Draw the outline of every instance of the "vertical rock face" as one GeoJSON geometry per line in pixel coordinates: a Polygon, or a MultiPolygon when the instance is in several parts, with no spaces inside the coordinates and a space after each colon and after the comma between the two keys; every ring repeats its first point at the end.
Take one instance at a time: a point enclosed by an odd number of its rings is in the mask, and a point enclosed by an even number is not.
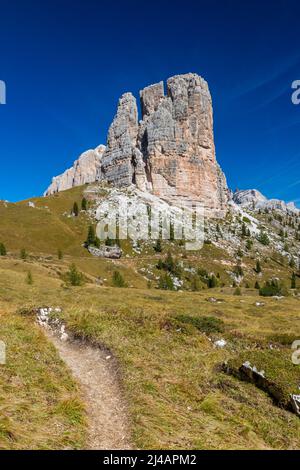
{"type": "Polygon", "coordinates": [[[95,151],[86,152],[74,165],[71,169],[53,180],[52,184],[45,194],[62,190],[75,185],[102,179],[117,187],[136,185],[141,191],[149,191],[172,202],[181,204],[185,201],[202,203],[208,215],[221,217],[226,213],[228,198],[228,191],[225,177],[216,161],[213,131],[213,120],[212,101],[206,81],[196,74],[189,73],[168,78],[165,95],[163,82],[146,87],[140,93],[142,119],[139,123],[136,99],[131,93],[126,93],[120,98],[116,115],[109,129],[106,150],[101,145],[101,159],[95,157],[95,151]]]}
{"type": "Polygon", "coordinates": [[[144,89],[140,94],[143,113],[143,120],[140,125],[139,144],[148,167],[153,193],[161,197],[187,199],[202,202],[207,209],[215,213],[222,215],[226,209],[228,198],[226,180],[216,160],[213,133],[213,122],[211,98],[207,84],[202,78],[195,74],[187,74],[171,77],[167,82],[167,96],[165,96],[162,83],[144,89]]]}
{"type": "Polygon", "coordinates": [[[138,114],[136,100],[131,93],[125,93],[120,99],[118,105],[117,113],[109,129],[107,141],[107,147],[102,160],[101,171],[98,175],[99,179],[103,179],[117,186],[130,186],[134,181],[134,151],[136,147],[138,128],[138,114]]]}
{"type": "Polygon", "coordinates": [[[165,95],[163,82],[147,87],[140,92],[142,119],[138,124],[136,100],[129,92],[120,98],[116,116],[109,130],[106,150],[103,156],[100,179],[104,179],[117,186],[127,186],[135,183],[139,189],[152,191],[155,195],[177,201],[200,201],[211,215],[223,216],[227,208],[228,192],[225,178],[216,160],[213,132],[212,102],[207,83],[195,73],[171,77],[167,82],[167,94],[165,95]]]}
{"type": "Polygon", "coordinates": [[[67,170],[62,174],[53,178],[51,184],[45,192],[43,196],[47,196],[57,192],[69,189],[75,186],[78,186],[87,183],[95,182],[98,173],[101,166],[101,159],[105,149],[105,145],[100,145],[95,149],[86,151],[74,162],[73,167],[67,170]]]}

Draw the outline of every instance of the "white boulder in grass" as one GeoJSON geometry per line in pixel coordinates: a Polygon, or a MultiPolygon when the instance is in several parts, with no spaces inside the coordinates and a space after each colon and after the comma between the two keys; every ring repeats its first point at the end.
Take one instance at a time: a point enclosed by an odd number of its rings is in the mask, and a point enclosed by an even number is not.
{"type": "Polygon", "coordinates": [[[214,342],[214,346],[217,348],[221,348],[221,349],[225,347],[227,345],[227,341],[225,339],[221,339],[219,340],[218,340],[214,342]]]}

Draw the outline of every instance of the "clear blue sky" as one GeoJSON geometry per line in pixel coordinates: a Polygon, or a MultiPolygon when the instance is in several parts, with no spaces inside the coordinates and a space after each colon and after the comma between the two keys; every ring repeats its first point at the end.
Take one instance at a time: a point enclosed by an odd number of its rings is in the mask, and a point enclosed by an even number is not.
{"type": "Polygon", "coordinates": [[[81,152],[105,142],[107,130],[115,111],[118,98],[124,91],[132,91],[137,97],[139,89],[178,73],[197,72],[208,81],[213,96],[217,158],[226,174],[230,187],[243,189],[255,187],[267,195],[300,202],[300,107],[291,104],[291,82],[300,78],[299,0],[243,0],[136,1],[56,0],[1,0],[0,57],[0,79],[7,83],[7,104],[0,107],[0,150],[1,160],[0,183],[0,198],[13,201],[41,194],[48,185],[52,176],[58,174],[71,165],[81,152]]]}

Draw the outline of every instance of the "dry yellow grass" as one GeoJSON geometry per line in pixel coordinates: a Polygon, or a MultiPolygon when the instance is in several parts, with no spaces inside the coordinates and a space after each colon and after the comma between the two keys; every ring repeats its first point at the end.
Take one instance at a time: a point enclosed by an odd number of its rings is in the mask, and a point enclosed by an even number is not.
{"type": "MultiPolygon", "coordinates": [[[[27,304],[63,306],[63,317],[71,329],[86,338],[104,344],[112,350],[119,362],[132,421],[132,427],[135,443],[139,448],[196,449],[294,449],[300,446],[300,420],[294,415],[275,406],[267,395],[254,386],[225,375],[218,368],[223,361],[248,350],[269,350],[270,342],[274,343],[274,335],[279,332],[284,341],[277,337],[278,347],[285,351],[289,351],[290,345],[285,343],[288,334],[291,339],[300,335],[299,324],[299,300],[291,297],[282,300],[264,299],[265,305],[261,307],[255,306],[256,297],[254,291],[249,296],[232,296],[220,289],[203,291],[199,293],[185,292],[167,292],[154,289],[120,289],[87,284],[83,287],[64,288],[54,272],[48,277],[49,268],[33,263],[0,260],[0,295],[2,300],[11,310],[27,304]],[[220,320],[225,331],[206,333],[194,327],[195,319],[213,317],[220,320]],[[227,347],[222,350],[214,348],[212,342],[222,337],[228,341],[227,347]],[[24,276],[30,264],[34,282],[31,287],[26,284],[24,276]],[[179,322],[180,315],[192,318],[191,322],[179,322]],[[207,299],[213,294],[221,303],[211,303],[207,299]]],[[[279,363],[278,374],[282,373],[279,363]]],[[[274,365],[276,371],[276,357],[274,365]]]]}
{"type": "MultiPolygon", "coordinates": [[[[152,246],[146,247],[140,256],[131,252],[127,244],[124,251],[132,256],[116,261],[94,259],[82,246],[90,222],[85,212],[78,217],[68,217],[74,201],[80,204],[84,188],[76,188],[48,198],[35,198],[36,209],[28,207],[25,202],[6,205],[0,202],[0,241],[5,243],[9,253],[8,257],[0,257],[0,304],[2,312],[0,334],[18,350],[16,363],[0,369],[1,377],[0,402],[3,408],[0,436],[0,448],[83,448],[85,437],[84,415],[77,388],[53,349],[33,324],[34,319],[15,316],[16,309],[26,306],[61,306],[67,326],[81,336],[110,348],[118,360],[131,417],[134,442],[138,448],[195,449],[292,449],[300,447],[300,419],[293,414],[275,406],[266,394],[252,385],[223,374],[219,369],[223,361],[241,358],[248,352],[268,374],[283,376],[287,390],[295,390],[299,366],[290,374],[282,368],[283,361],[271,361],[270,343],[275,344],[285,357],[289,357],[291,341],[300,337],[299,318],[299,298],[290,296],[281,300],[259,298],[253,286],[257,276],[253,269],[255,265],[255,253],[243,258],[245,278],[253,289],[242,289],[242,296],[234,296],[228,269],[233,267],[237,261],[219,248],[206,244],[200,253],[185,255],[178,244],[165,244],[163,255],[155,254],[152,246]],[[171,292],[148,289],[143,269],[150,266],[155,276],[159,275],[156,265],[160,256],[164,256],[169,249],[187,265],[219,273],[219,284],[226,283],[224,288],[202,290],[198,292],[171,292]],[[72,262],[85,274],[86,284],[81,287],[68,287],[60,278],[72,262]],[[112,288],[112,273],[116,269],[121,272],[130,288],[112,288]],[[228,342],[224,349],[213,348],[213,342],[221,337],[228,342]],[[23,247],[31,254],[25,262],[20,259],[18,251],[23,247]],[[28,270],[32,274],[33,285],[26,283],[28,270]],[[14,385],[10,378],[15,376],[23,378],[14,385]],[[212,295],[221,301],[213,303],[207,300],[212,295]],[[61,261],[57,256],[58,248],[65,254],[61,261]],[[263,301],[265,306],[255,306],[257,300],[263,301]],[[97,285],[100,277],[103,286],[97,285]],[[13,375],[8,367],[15,368],[13,375]],[[29,380],[30,373],[36,380],[29,380]],[[41,360],[36,363],[36,354],[41,360]]],[[[288,266],[270,259],[262,262],[263,272],[260,282],[272,275],[278,275],[287,283],[292,272],[288,266]]]]}

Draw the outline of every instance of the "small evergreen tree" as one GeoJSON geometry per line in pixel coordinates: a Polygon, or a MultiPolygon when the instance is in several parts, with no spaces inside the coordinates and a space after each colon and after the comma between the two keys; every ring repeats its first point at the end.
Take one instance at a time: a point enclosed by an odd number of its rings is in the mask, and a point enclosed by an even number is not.
{"type": "Polygon", "coordinates": [[[88,233],[87,237],[86,242],[85,242],[87,246],[94,245],[96,236],[95,234],[95,230],[93,226],[91,224],[88,229],[88,233]]]}
{"type": "Polygon", "coordinates": [[[72,211],[73,215],[77,217],[79,213],[79,210],[77,202],[74,202],[72,211]]]}
{"type": "Polygon", "coordinates": [[[31,271],[29,271],[27,272],[26,281],[28,285],[32,285],[33,283],[33,279],[31,271]]]}
{"type": "Polygon", "coordinates": [[[277,279],[271,279],[273,280],[266,281],[265,286],[261,287],[259,292],[261,296],[268,297],[285,295],[286,291],[277,279]]]}
{"type": "Polygon", "coordinates": [[[61,249],[58,249],[57,255],[59,260],[62,260],[63,258],[63,253],[61,249]]]}
{"type": "Polygon", "coordinates": [[[200,281],[198,276],[194,275],[191,280],[191,290],[193,291],[197,291],[201,290],[201,286],[200,281]]]}
{"type": "Polygon", "coordinates": [[[254,288],[259,290],[260,288],[260,283],[259,285],[258,281],[256,281],[255,284],[254,288]]]}
{"type": "Polygon", "coordinates": [[[296,274],[293,272],[291,279],[291,289],[296,289],[296,274]]]}
{"type": "Polygon", "coordinates": [[[236,276],[240,277],[244,275],[243,270],[240,264],[239,263],[236,267],[235,265],[234,272],[236,275],[236,276]]]}
{"type": "Polygon", "coordinates": [[[69,270],[66,275],[67,277],[67,279],[72,286],[78,286],[82,285],[83,281],[83,274],[79,271],[74,263],[73,262],[70,266],[69,270]]]}
{"type": "Polygon", "coordinates": [[[122,275],[119,271],[114,271],[113,274],[112,280],[113,286],[118,287],[126,287],[126,284],[124,279],[122,275]]]}
{"type": "Polygon", "coordinates": [[[20,257],[22,260],[26,260],[28,256],[28,255],[25,248],[22,248],[20,251],[20,257]]]}
{"type": "Polygon", "coordinates": [[[208,286],[209,288],[213,288],[217,287],[218,283],[218,281],[215,275],[213,274],[209,277],[208,282],[208,286]]]}
{"type": "Polygon", "coordinates": [[[172,256],[171,252],[168,252],[167,256],[165,260],[165,269],[172,273],[174,272],[175,262],[172,256]]]}
{"type": "Polygon", "coordinates": [[[247,236],[247,229],[245,224],[243,221],[242,228],[242,232],[241,234],[243,238],[247,236]]]}
{"type": "Polygon", "coordinates": [[[161,240],[159,237],[156,241],[156,243],[154,247],[155,252],[160,253],[162,252],[162,245],[161,240]]]}
{"type": "Polygon", "coordinates": [[[296,267],[296,264],[293,257],[292,256],[289,263],[289,267],[294,268],[296,267]]]}
{"type": "Polygon", "coordinates": [[[109,236],[108,236],[105,241],[105,245],[109,247],[113,246],[114,244],[113,238],[112,240],[109,236]]]}
{"type": "Polygon", "coordinates": [[[257,238],[260,243],[266,246],[270,244],[270,241],[268,236],[267,233],[261,230],[261,231],[258,237],[257,238]]]}
{"type": "Polygon", "coordinates": [[[241,289],[238,287],[237,287],[234,292],[235,293],[233,294],[238,296],[242,295],[241,289]]]}
{"type": "Polygon", "coordinates": [[[247,250],[251,250],[253,244],[252,240],[248,239],[247,238],[246,244],[246,248],[247,250]]]}
{"type": "Polygon", "coordinates": [[[5,245],[2,243],[0,243],[0,256],[6,256],[7,253],[5,245]]]}
{"type": "Polygon", "coordinates": [[[262,272],[261,265],[259,260],[256,261],[256,266],[255,270],[257,274],[258,274],[262,272]]]}
{"type": "Polygon", "coordinates": [[[95,236],[94,245],[96,248],[100,248],[101,241],[100,240],[97,236],[95,236]]]}
{"type": "Polygon", "coordinates": [[[175,290],[175,288],[173,280],[169,273],[164,273],[166,274],[161,275],[159,279],[158,286],[159,289],[168,290],[175,290]]]}
{"type": "Polygon", "coordinates": [[[170,225],[170,241],[174,241],[175,237],[174,230],[174,223],[171,222],[170,225]]]}
{"type": "Polygon", "coordinates": [[[81,202],[81,209],[84,211],[86,211],[88,207],[88,203],[86,198],[84,196],[81,202]]]}

